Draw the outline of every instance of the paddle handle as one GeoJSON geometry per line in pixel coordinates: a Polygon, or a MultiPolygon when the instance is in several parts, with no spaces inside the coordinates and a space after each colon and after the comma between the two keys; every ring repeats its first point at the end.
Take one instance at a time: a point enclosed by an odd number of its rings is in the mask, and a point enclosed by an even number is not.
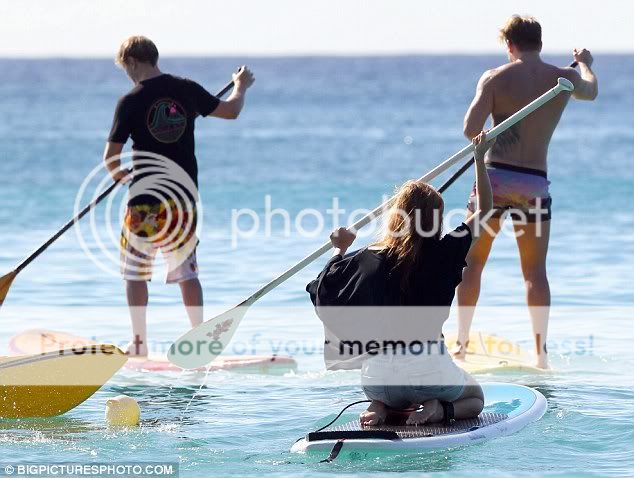
{"type": "MultiPolygon", "coordinates": [[[[74,217],[69,221],[49,239],[34,251],[13,270],[16,274],[21,271],[40,255],[62,235],[91,210],[95,207],[116,188],[119,183],[117,182],[113,182],[74,217]]],[[[216,95],[217,99],[223,96],[234,86],[234,82],[230,80],[216,95]]]]}
{"type": "MultiPolygon", "coordinates": [[[[559,78],[557,85],[497,125],[487,132],[487,139],[493,139],[562,92],[575,90],[573,84],[567,79],[559,78]]],[[[329,241],[254,293],[240,305],[249,306],[266,294],[284,282],[332,248],[331,242],[329,241]]],[[[420,178],[418,181],[429,182],[464,157],[473,152],[475,146],[471,143],[420,178]]],[[[356,231],[368,224],[390,206],[395,198],[393,196],[348,228],[356,231]]]]}
{"type": "Polygon", "coordinates": [[[234,81],[229,81],[215,96],[218,98],[220,98],[225,95],[228,91],[234,87],[234,81]]]}
{"type": "MultiPolygon", "coordinates": [[[[439,187],[438,192],[442,193],[452,185],[465,171],[469,169],[476,159],[473,157],[466,163],[439,187]]],[[[568,67],[575,68],[578,64],[578,62],[574,61],[568,67]]]]}

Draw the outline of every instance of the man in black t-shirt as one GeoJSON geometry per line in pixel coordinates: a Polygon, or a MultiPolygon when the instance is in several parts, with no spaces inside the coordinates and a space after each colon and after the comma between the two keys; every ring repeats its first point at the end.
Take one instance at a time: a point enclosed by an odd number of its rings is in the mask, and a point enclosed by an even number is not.
{"type": "Polygon", "coordinates": [[[148,355],[146,331],[146,308],[148,301],[147,281],[151,279],[152,266],[156,251],[160,249],[168,267],[166,282],[179,284],[192,326],[202,323],[203,297],[196,260],[196,202],[198,198],[197,163],[195,155],[194,123],[197,116],[236,119],[243,108],[246,91],[254,82],[253,74],[244,66],[233,76],[234,86],[232,93],[226,101],[219,100],[194,81],[162,73],[158,67],[158,51],[153,42],[143,36],[133,36],[120,46],[116,61],[135,84],[134,88],[119,100],[104,155],[106,167],[115,181],[130,182],[130,194],[121,236],[121,272],[126,282],[126,293],[131,312],[133,339],[127,352],[132,355],[148,355]],[[133,159],[132,171],[122,169],[119,157],[128,138],[132,138],[133,159]]]}

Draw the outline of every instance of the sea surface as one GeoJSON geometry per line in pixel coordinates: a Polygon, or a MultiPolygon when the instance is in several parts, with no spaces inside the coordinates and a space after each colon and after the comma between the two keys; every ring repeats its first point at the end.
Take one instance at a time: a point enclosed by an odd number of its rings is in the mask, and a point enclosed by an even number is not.
{"type": "MultiPolygon", "coordinates": [[[[634,214],[631,207],[634,194],[634,98],[631,93],[634,56],[597,56],[595,65],[601,92],[596,102],[571,102],[551,143],[549,161],[553,214],[548,266],[553,303],[549,342],[554,373],[481,375],[481,381],[506,381],[533,386],[547,395],[550,407],[543,418],[515,435],[477,445],[405,456],[373,457],[318,464],[320,458],[289,454],[292,442],[334,415],[349,402],[364,399],[356,372],[325,372],[321,355],[322,330],[304,288],[326,262],[324,257],[264,297],[247,313],[229,352],[292,355],[298,363],[297,372],[279,376],[231,373],[144,373],[122,370],[91,399],[64,416],[48,420],[0,421],[0,464],[77,462],[82,463],[178,463],[181,476],[365,476],[399,472],[404,476],[472,476],[474,472],[495,476],[631,476],[634,465],[634,332],[634,214]],[[142,407],[142,427],[129,430],[108,429],[104,421],[105,400],[119,394],[132,395],[142,407]]],[[[208,318],[237,303],[325,242],[334,224],[327,210],[338,200],[344,224],[351,211],[374,208],[402,182],[420,176],[463,147],[462,120],[481,72],[506,61],[501,55],[337,58],[197,58],[161,60],[162,70],[194,79],[213,92],[226,83],[238,65],[248,62],[257,76],[239,120],[198,119],[196,134],[203,212],[198,256],[208,318]],[[287,229],[280,214],[265,228],[266,196],[272,207],[286,210],[290,221],[287,229]]],[[[97,171],[117,100],[132,84],[110,60],[0,60],[2,113],[0,127],[0,271],[5,274],[72,217],[76,201],[83,205],[99,190],[104,171],[97,171]]],[[[105,204],[79,224],[18,275],[0,312],[0,354],[7,354],[10,337],[30,328],[51,329],[122,344],[131,338],[123,284],[117,273],[117,238],[124,193],[116,194],[108,217],[105,204]]],[[[496,241],[485,275],[474,329],[522,343],[530,350],[530,328],[517,249],[513,238],[505,234],[496,241]]],[[[150,290],[149,327],[153,350],[159,351],[187,329],[178,287],[162,284],[163,269],[158,265],[150,290]]],[[[456,210],[447,226],[459,224],[473,178],[470,170],[445,193],[446,210],[456,210]]],[[[570,58],[546,57],[555,64],[566,65],[570,58]]],[[[456,328],[453,316],[445,327],[449,333],[456,328]]]]}

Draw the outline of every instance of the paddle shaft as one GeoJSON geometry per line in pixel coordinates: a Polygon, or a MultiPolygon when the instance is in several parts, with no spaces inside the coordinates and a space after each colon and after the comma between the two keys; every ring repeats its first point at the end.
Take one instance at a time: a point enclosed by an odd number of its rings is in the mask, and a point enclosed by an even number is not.
{"type": "MultiPolygon", "coordinates": [[[[560,80],[557,85],[488,131],[487,138],[493,139],[563,91],[572,91],[572,84],[567,80],[560,80]]],[[[240,306],[249,306],[266,294],[284,282],[318,258],[333,247],[330,241],[319,248],[261,288],[240,304],[240,306]]],[[[473,144],[470,144],[418,179],[420,181],[429,182],[464,157],[473,152],[474,148],[473,144]]],[[[377,207],[350,227],[350,230],[356,231],[363,227],[380,215],[392,204],[394,196],[377,207]]]]}
{"type": "Polygon", "coordinates": [[[458,170],[439,187],[438,192],[442,194],[444,192],[465,172],[472,166],[475,161],[475,157],[472,157],[458,170]]]}
{"type": "MultiPolygon", "coordinates": [[[[471,165],[473,165],[475,158],[473,157],[466,163],[439,187],[438,192],[442,193],[452,185],[465,171],[469,169],[471,165]]],[[[579,63],[575,61],[568,66],[574,69],[579,63]]]]}
{"type": "Polygon", "coordinates": [[[49,239],[33,252],[16,267],[14,271],[18,273],[24,269],[62,235],[99,203],[114,190],[118,183],[119,182],[114,182],[103,191],[90,203],[86,206],[74,217],[70,220],[49,239]]]}
{"type": "MultiPolygon", "coordinates": [[[[74,217],[70,220],[49,239],[34,251],[13,270],[17,274],[30,264],[34,260],[62,235],[91,210],[95,207],[116,188],[119,183],[117,182],[113,182],[74,217]]],[[[223,96],[234,86],[234,82],[230,80],[215,96],[219,98],[223,96]]]]}

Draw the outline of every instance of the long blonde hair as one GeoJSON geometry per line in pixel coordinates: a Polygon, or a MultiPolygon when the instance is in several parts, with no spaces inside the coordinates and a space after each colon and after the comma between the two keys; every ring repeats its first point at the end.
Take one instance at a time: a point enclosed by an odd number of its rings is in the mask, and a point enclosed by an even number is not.
{"type": "Polygon", "coordinates": [[[419,181],[408,181],[401,186],[397,192],[389,213],[383,237],[370,247],[385,251],[387,255],[395,260],[394,268],[401,272],[401,289],[406,290],[407,284],[412,271],[419,262],[424,249],[424,242],[439,239],[441,235],[444,203],[440,193],[429,184],[419,181]]]}

